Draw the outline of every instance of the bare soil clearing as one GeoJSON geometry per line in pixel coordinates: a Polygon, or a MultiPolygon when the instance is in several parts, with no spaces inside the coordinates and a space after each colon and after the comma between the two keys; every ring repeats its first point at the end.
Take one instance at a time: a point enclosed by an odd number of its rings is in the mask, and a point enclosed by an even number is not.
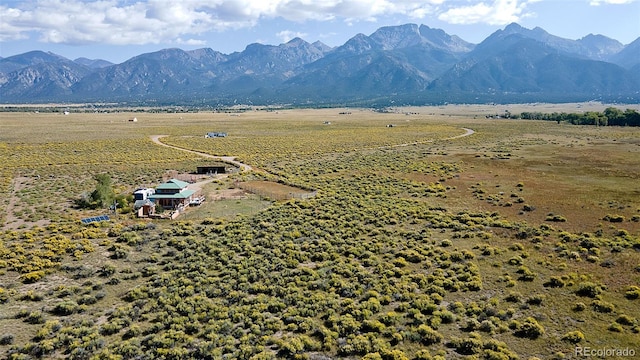
{"type": "Polygon", "coordinates": [[[26,226],[44,226],[50,222],[47,220],[41,220],[34,222],[29,222],[20,217],[16,216],[15,213],[18,209],[20,201],[19,192],[27,188],[29,183],[33,179],[26,177],[15,177],[11,184],[12,190],[10,194],[5,216],[6,221],[3,227],[4,230],[15,229],[26,226]]]}

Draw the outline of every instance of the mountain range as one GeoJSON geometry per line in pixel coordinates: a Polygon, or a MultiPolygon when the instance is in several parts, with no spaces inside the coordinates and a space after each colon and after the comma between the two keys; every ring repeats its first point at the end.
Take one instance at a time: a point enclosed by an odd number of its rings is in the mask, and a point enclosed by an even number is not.
{"type": "Polygon", "coordinates": [[[83,102],[126,102],[132,104],[199,104],[212,106],[236,103],[252,104],[331,105],[365,105],[503,102],[573,101],[600,100],[628,103],[640,100],[640,38],[627,45],[601,35],[589,34],[578,41],[557,37],[540,28],[528,29],[514,23],[495,32],[478,44],[469,43],[454,35],[423,25],[410,24],[378,28],[372,35],[357,34],[341,46],[330,47],[320,42],[310,43],[298,38],[279,45],[250,44],[241,52],[226,54],[207,48],[189,51],[173,48],[139,55],[117,65],[104,60],[81,58],[73,60],[48,52],[34,51],[0,59],[0,103],[83,102]]]}

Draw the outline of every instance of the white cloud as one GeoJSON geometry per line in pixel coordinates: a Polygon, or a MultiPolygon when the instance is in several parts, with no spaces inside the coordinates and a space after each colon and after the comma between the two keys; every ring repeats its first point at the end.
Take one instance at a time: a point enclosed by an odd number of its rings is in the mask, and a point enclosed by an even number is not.
{"type": "MultiPolygon", "coordinates": [[[[199,38],[205,38],[206,33],[253,27],[261,21],[278,18],[294,22],[319,21],[341,21],[349,25],[364,21],[373,22],[383,18],[427,19],[431,16],[452,24],[475,24],[504,25],[532,15],[528,5],[542,0],[30,0],[26,1],[13,1],[6,5],[0,5],[0,41],[26,39],[35,36],[44,42],[71,44],[146,44],[175,43],[204,44],[199,38]]],[[[584,0],[592,5],[632,3],[639,0],[584,0]]],[[[277,35],[284,40],[290,36],[284,31],[277,35]]]]}
{"type": "Polygon", "coordinates": [[[186,40],[179,38],[178,38],[174,41],[178,44],[193,46],[205,46],[207,41],[195,39],[186,39],[186,40]]]}
{"type": "Polygon", "coordinates": [[[55,43],[74,44],[93,43],[116,44],[146,44],[178,41],[208,32],[252,27],[264,19],[282,18],[290,21],[301,22],[313,20],[322,21],[338,19],[350,23],[361,21],[376,21],[379,16],[402,15],[420,19],[436,11],[438,6],[445,4],[444,0],[253,0],[58,0],[33,0],[13,3],[12,7],[0,4],[0,41],[12,40],[29,37],[33,34],[38,34],[41,41],[55,43]]]}
{"type": "Polygon", "coordinates": [[[20,25],[16,23],[21,16],[21,11],[17,9],[13,9],[5,7],[0,4],[0,18],[3,21],[0,21],[0,41],[14,40],[18,40],[27,39],[28,35],[20,25]]]}
{"type": "Polygon", "coordinates": [[[485,23],[491,25],[502,25],[518,21],[522,18],[530,15],[526,10],[527,5],[535,1],[519,0],[495,0],[491,3],[480,2],[474,5],[458,6],[454,6],[443,12],[438,17],[439,19],[446,22],[456,24],[468,24],[485,23]]]}
{"type": "Polygon", "coordinates": [[[276,36],[280,39],[281,39],[283,43],[285,43],[297,37],[302,38],[306,37],[308,34],[305,33],[292,31],[288,30],[284,30],[277,33],[276,36]]]}
{"type": "Polygon", "coordinates": [[[629,4],[637,1],[639,0],[592,0],[591,2],[590,0],[590,5],[594,6],[598,6],[604,4],[609,4],[618,5],[629,4]]]}

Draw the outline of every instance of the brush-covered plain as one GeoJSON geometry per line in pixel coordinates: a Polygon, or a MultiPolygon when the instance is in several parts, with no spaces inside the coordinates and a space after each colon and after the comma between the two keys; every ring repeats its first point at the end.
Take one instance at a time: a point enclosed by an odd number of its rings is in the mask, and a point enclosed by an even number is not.
{"type": "Polygon", "coordinates": [[[636,128],[575,126],[547,122],[483,118],[482,111],[503,112],[500,106],[486,108],[463,107],[415,108],[383,113],[360,109],[294,110],[157,114],[140,112],[100,114],[0,113],[0,188],[3,226],[0,235],[0,349],[3,358],[140,359],[306,359],[357,358],[376,359],[559,359],[575,357],[577,348],[640,350],[640,130],[636,128]],[[172,221],[136,219],[129,209],[122,209],[107,222],[81,224],[80,218],[108,213],[108,209],[86,210],[75,208],[75,200],[95,186],[95,174],[109,174],[118,193],[128,194],[139,186],[155,186],[168,171],[189,172],[212,159],[152,143],[151,136],[163,134],[163,143],[213,155],[234,156],[255,170],[239,172],[206,185],[205,190],[215,192],[262,180],[315,192],[310,198],[282,200],[254,195],[209,202],[172,221]],[[204,138],[211,131],[228,133],[224,138],[204,138]]]}

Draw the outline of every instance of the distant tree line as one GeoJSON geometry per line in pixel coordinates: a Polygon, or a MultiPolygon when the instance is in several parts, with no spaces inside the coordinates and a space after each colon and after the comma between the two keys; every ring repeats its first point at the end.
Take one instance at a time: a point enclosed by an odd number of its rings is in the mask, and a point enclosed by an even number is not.
{"type": "Polygon", "coordinates": [[[544,120],[560,122],[568,122],[575,125],[617,126],[640,126],[640,114],[637,110],[629,109],[623,111],[613,107],[608,107],[602,112],[590,111],[582,113],[560,113],[522,112],[519,118],[527,120],[544,120]]]}

